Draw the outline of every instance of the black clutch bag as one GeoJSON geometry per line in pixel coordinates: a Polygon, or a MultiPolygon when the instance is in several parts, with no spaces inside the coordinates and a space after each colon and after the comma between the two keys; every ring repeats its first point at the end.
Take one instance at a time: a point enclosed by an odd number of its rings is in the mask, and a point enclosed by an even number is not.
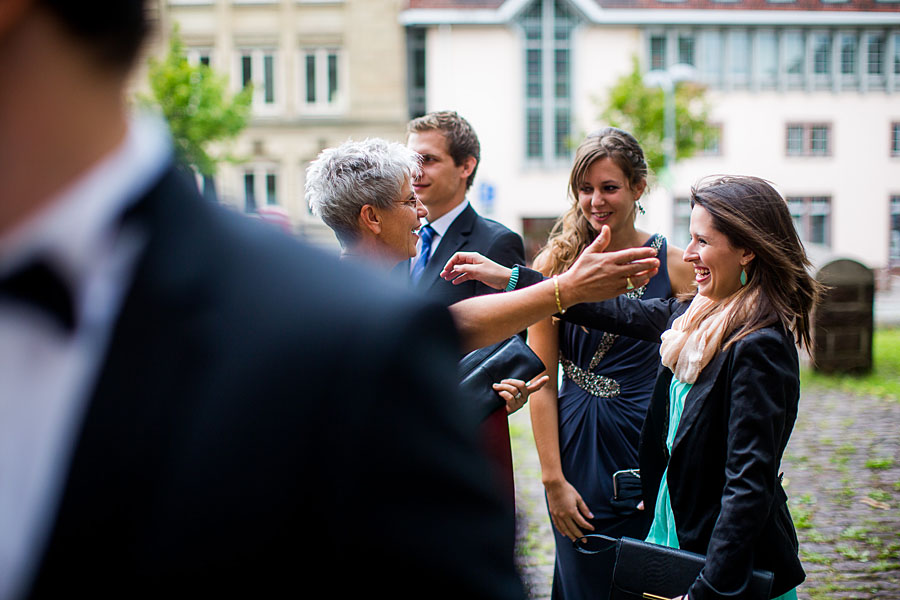
{"type": "Polygon", "coordinates": [[[476,350],[466,355],[459,362],[461,394],[465,401],[474,403],[478,418],[482,421],[499,408],[505,403],[492,386],[504,379],[517,379],[528,382],[545,370],[545,366],[538,356],[530,349],[520,336],[516,335],[499,343],[476,350]]]}
{"type": "MultiPolygon", "coordinates": [[[[616,557],[610,593],[610,600],[666,600],[685,594],[694,582],[705,564],[705,556],[683,550],[671,548],[626,537],[618,539],[599,534],[589,534],[573,542],[577,551],[591,555],[605,549],[591,549],[589,545],[594,540],[615,543],[616,557]]],[[[736,600],[769,600],[774,575],[768,571],[754,570],[748,585],[742,593],[730,596],[736,600]]]]}

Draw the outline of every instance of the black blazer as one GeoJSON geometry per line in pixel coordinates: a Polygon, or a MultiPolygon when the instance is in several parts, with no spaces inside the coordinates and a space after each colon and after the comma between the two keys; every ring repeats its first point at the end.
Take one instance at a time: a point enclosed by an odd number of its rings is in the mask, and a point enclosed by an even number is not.
{"type": "Polygon", "coordinates": [[[209,204],[197,195],[194,184],[170,170],[140,204],[133,219],[151,236],[120,315],[78,438],[60,505],[28,597],[255,597],[300,596],[324,585],[332,597],[421,597],[423,589],[441,598],[523,598],[513,562],[513,518],[496,495],[474,438],[475,423],[456,397],[456,337],[447,311],[267,227],[209,204]]]}
{"type": "MultiPolygon", "coordinates": [[[[777,324],[752,333],[716,355],[702,371],[687,396],[670,458],[665,443],[668,431],[670,370],[661,365],[640,442],[640,465],[646,510],[653,512],[662,476],[668,465],[667,478],[680,548],[708,556],[706,566],[690,590],[691,599],[721,598],[746,586],[752,567],[774,572],[773,597],[797,586],[806,578],[798,556],[798,543],[778,470],[797,415],[799,396],[799,361],[792,335],[777,324]]],[[[660,336],[689,305],[674,299],[637,300],[621,297],[605,302],[573,306],[560,318],[577,324],[659,343],[660,336]]],[[[539,273],[520,271],[521,287],[539,280],[539,273]]]]}
{"type": "MultiPolygon", "coordinates": [[[[501,224],[478,215],[470,203],[457,217],[445,233],[415,287],[430,297],[447,306],[471,297],[497,291],[479,282],[472,280],[456,286],[442,279],[439,275],[447,261],[458,251],[472,251],[480,253],[493,261],[508,267],[525,262],[523,241],[520,236],[501,224]]],[[[408,263],[403,263],[400,268],[408,268],[408,263]]]]}

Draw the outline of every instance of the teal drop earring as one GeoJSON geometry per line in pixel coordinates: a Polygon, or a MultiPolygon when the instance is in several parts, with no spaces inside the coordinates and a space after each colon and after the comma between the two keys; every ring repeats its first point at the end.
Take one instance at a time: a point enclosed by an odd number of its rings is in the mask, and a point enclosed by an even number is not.
{"type": "Polygon", "coordinates": [[[746,285],[747,283],[747,276],[746,271],[743,267],[741,272],[740,279],[740,283],[742,287],[746,285]]]}

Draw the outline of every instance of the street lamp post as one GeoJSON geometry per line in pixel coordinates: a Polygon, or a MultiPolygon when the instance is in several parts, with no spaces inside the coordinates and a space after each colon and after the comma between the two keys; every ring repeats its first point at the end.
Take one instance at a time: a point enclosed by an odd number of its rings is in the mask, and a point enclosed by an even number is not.
{"type": "Polygon", "coordinates": [[[650,87],[658,87],[662,89],[664,96],[664,130],[663,134],[664,168],[664,173],[663,177],[666,188],[671,191],[671,184],[672,170],[674,166],[676,157],[676,123],[675,100],[675,86],[678,82],[695,80],[695,68],[689,64],[680,63],[669,66],[666,70],[658,69],[648,71],[644,77],[644,84],[650,87]]]}

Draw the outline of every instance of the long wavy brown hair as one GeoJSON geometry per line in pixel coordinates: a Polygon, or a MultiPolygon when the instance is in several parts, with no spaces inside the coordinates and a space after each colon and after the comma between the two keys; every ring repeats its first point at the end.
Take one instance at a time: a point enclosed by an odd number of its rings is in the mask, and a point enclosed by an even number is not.
{"type": "MultiPolygon", "coordinates": [[[[747,281],[733,296],[738,304],[745,304],[742,310],[733,314],[733,322],[726,325],[727,332],[735,331],[725,348],[749,334],[779,320],[787,332],[792,330],[798,343],[810,348],[811,313],[823,293],[823,286],[809,275],[810,262],[792,221],[787,203],[768,181],[751,176],[717,176],[703,179],[691,189],[691,207],[701,206],[710,214],[715,229],[726,236],[733,247],[751,250],[756,256],[746,267],[747,281]]],[[[696,294],[696,290],[679,297],[686,300],[696,294]]],[[[721,303],[710,307],[709,313],[716,311],[721,303]]],[[[698,324],[708,315],[700,314],[698,324]]]]}
{"type": "Polygon", "coordinates": [[[577,149],[574,163],[569,180],[569,194],[573,204],[554,224],[546,244],[539,253],[535,261],[546,275],[560,274],[570,268],[580,254],[598,235],[582,212],[578,202],[578,196],[589,168],[596,160],[609,157],[623,172],[632,190],[647,184],[648,169],[643,151],[636,139],[629,132],[613,127],[606,127],[589,134],[577,149]]]}

